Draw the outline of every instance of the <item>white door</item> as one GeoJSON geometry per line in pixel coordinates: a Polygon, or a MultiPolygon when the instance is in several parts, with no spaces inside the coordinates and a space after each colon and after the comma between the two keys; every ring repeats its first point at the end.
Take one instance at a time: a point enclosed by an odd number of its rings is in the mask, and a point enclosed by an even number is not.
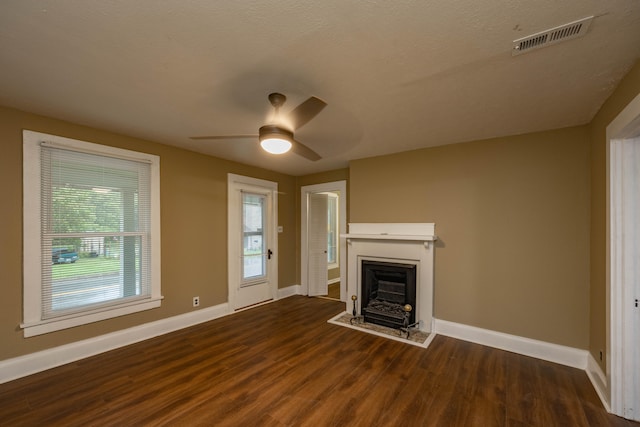
{"type": "Polygon", "coordinates": [[[307,228],[308,234],[308,279],[309,289],[308,293],[310,296],[323,295],[327,295],[328,291],[327,247],[328,207],[328,195],[324,194],[310,193],[308,199],[308,224],[307,228]]]}
{"type": "Polygon", "coordinates": [[[622,264],[620,280],[622,296],[622,345],[621,362],[625,373],[622,379],[623,383],[623,408],[622,417],[640,421],[640,289],[640,138],[632,138],[619,141],[621,153],[621,160],[620,164],[622,173],[621,200],[622,211],[620,216],[621,246],[619,257],[622,264]]]}
{"type": "Polygon", "coordinates": [[[617,117],[607,128],[607,138],[609,142],[608,189],[609,205],[607,213],[609,224],[608,235],[609,243],[607,250],[609,258],[607,268],[609,276],[609,303],[608,312],[610,327],[608,342],[607,375],[610,382],[611,412],[626,418],[640,421],[640,94],[617,117]]]}
{"type": "Polygon", "coordinates": [[[228,226],[229,268],[229,302],[232,309],[239,309],[270,300],[275,298],[277,287],[277,242],[275,233],[277,213],[277,183],[229,174],[228,210],[229,218],[228,226]]]}

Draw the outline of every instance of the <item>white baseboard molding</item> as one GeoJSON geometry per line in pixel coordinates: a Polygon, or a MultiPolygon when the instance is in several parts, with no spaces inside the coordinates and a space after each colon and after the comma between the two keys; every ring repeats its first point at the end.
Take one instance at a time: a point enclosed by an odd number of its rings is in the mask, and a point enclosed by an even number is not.
{"type": "Polygon", "coordinates": [[[277,294],[277,299],[281,299],[295,295],[300,295],[301,293],[301,285],[294,285],[284,288],[279,288],[277,294]]]}
{"type": "MultiPolygon", "coordinates": [[[[206,308],[84,340],[6,360],[0,362],[0,384],[128,345],[225,316],[232,313],[226,302],[213,307],[206,308]]],[[[438,319],[434,319],[434,330],[438,334],[497,348],[585,370],[605,407],[609,411],[608,395],[605,376],[593,358],[587,351],[497,332],[438,319]]],[[[278,288],[278,299],[301,294],[301,285],[293,285],[286,288],[278,288]]]]}
{"type": "Polygon", "coordinates": [[[107,334],[10,359],[0,362],[0,384],[95,355],[138,342],[221,317],[230,314],[228,303],[224,303],[213,307],[204,308],[187,313],[125,329],[107,334]]]}
{"type": "Polygon", "coordinates": [[[435,330],[437,334],[443,335],[524,355],[584,370],[587,368],[587,351],[570,347],[522,337],[494,331],[442,320],[435,318],[435,330]]]}
{"type": "MultiPolygon", "coordinates": [[[[234,313],[226,302],[215,306],[200,309],[187,313],[133,327],[103,335],[2,361],[0,361],[0,384],[76,361],[118,348],[212,320],[234,313]]],[[[278,289],[278,299],[300,294],[300,285],[294,285],[286,288],[278,289]]]]}
{"type": "Polygon", "coordinates": [[[442,320],[434,319],[436,333],[442,335],[504,350],[584,370],[593,386],[605,409],[610,412],[609,394],[606,376],[592,355],[588,351],[512,335],[442,320]]]}
{"type": "Polygon", "coordinates": [[[610,395],[608,389],[606,376],[591,353],[588,354],[586,373],[590,380],[595,390],[607,412],[611,412],[611,409],[608,396],[610,395]]]}

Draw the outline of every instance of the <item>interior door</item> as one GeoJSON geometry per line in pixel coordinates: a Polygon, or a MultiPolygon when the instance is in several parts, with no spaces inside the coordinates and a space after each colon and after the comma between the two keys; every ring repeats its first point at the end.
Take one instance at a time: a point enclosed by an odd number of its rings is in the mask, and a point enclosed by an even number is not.
{"type": "Polygon", "coordinates": [[[328,291],[327,246],[328,208],[328,195],[319,193],[310,193],[308,199],[308,223],[307,227],[308,237],[308,280],[309,288],[308,293],[310,296],[323,295],[327,295],[328,291]]]}
{"type": "MultiPolygon", "coordinates": [[[[626,418],[640,421],[640,135],[640,113],[636,117],[637,132],[631,137],[612,140],[610,146],[610,212],[609,216],[610,226],[610,301],[609,313],[611,326],[608,366],[608,374],[611,379],[611,412],[626,418]]],[[[640,112],[640,97],[638,97],[638,111],[640,112]]]]}
{"type": "Polygon", "coordinates": [[[623,394],[624,407],[623,416],[640,422],[640,137],[626,139],[620,142],[622,146],[622,168],[623,172],[622,195],[622,213],[621,217],[623,246],[620,256],[623,266],[622,283],[623,291],[623,338],[622,361],[625,374],[622,380],[625,382],[623,394]]]}
{"type": "Polygon", "coordinates": [[[277,184],[245,177],[240,177],[230,174],[229,195],[229,301],[232,308],[236,310],[270,300],[275,298],[277,287],[277,244],[275,231],[277,211],[276,204],[277,184]]]}

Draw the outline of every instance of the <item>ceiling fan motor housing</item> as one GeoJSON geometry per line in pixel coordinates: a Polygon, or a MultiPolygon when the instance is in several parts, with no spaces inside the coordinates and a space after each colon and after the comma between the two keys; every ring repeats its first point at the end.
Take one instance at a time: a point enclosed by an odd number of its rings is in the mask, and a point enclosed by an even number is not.
{"type": "Polygon", "coordinates": [[[280,127],[276,125],[270,125],[265,125],[259,128],[259,139],[261,140],[269,138],[276,138],[289,140],[291,143],[293,140],[293,133],[285,128],[280,127]]]}

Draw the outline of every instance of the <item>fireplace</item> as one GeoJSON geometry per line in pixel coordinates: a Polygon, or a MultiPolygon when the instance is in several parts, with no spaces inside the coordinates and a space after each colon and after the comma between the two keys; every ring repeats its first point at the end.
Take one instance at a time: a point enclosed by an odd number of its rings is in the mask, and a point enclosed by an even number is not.
{"type": "Polygon", "coordinates": [[[417,328],[426,333],[432,332],[433,322],[433,296],[435,237],[435,223],[349,223],[349,233],[340,235],[347,241],[347,289],[346,312],[351,313],[355,310],[358,315],[366,316],[366,322],[381,323],[396,328],[404,323],[404,309],[401,313],[396,310],[406,304],[411,304],[412,308],[409,324],[417,324],[417,328]],[[383,319],[371,320],[379,315],[378,311],[388,311],[392,313],[400,313],[401,317],[396,314],[383,316],[383,319]],[[378,307],[383,310],[372,311],[377,307],[370,307],[370,302],[377,299],[382,301],[378,307]],[[371,275],[375,284],[364,285],[371,275]],[[401,272],[391,273],[390,270],[399,269],[401,272]],[[366,286],[376,288],[365,290],[366,286]]]}
{"type": "Polygon", "coordinates": [[[361,278],[362,312],[365,322],[373,323],[393,328],[399,328],[403,326],[405,318],[405,305],[410,304],[412,308],[409,319],[409,324],[415,323],[416,293],[416,264],[384,262],[369,260],[361,260],[362,277],[361,278]]]}

